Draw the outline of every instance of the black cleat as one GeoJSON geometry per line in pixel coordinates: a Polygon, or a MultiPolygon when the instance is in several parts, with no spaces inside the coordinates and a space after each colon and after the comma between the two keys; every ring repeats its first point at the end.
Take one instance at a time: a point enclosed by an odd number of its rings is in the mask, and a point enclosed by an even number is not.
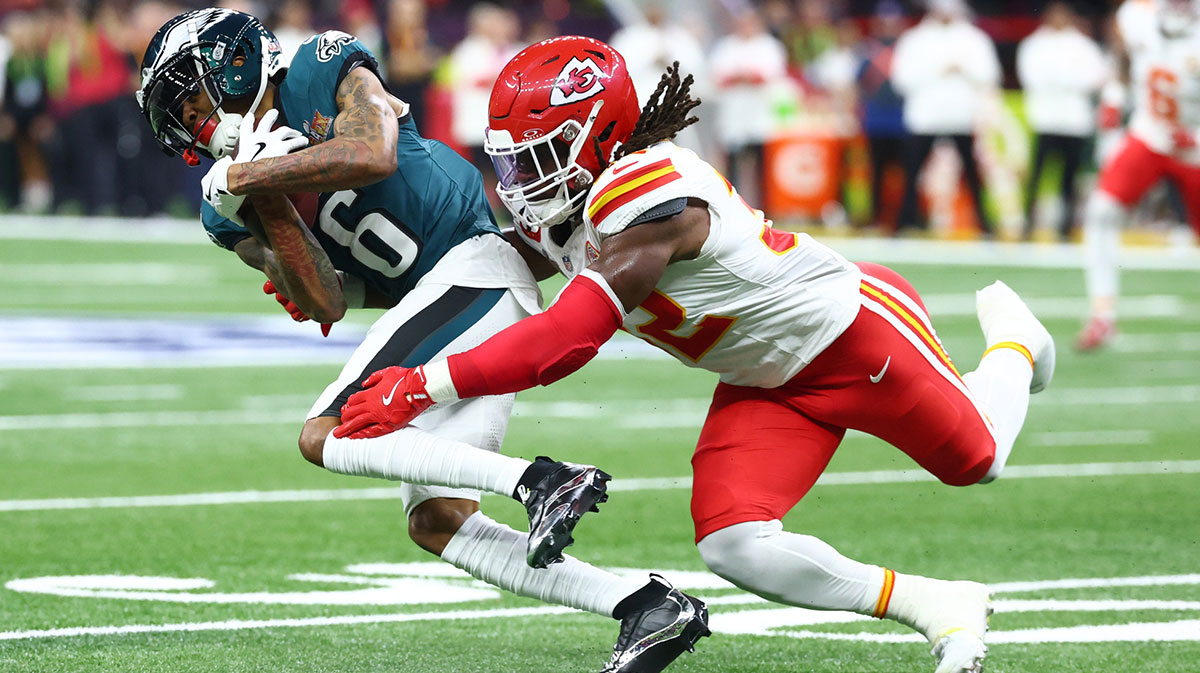
{"type": "MultiPolygon", "coordinates": [[[[519,493],[528,513],[530,522],[527,552],[527,565],[536,568],[545,568],[550,564],[563,561],[562,549],[573,543],[572,533],[583,513],[598,511],[598,505],[608,499],[606,488],[611,476],[596,467],[563,462],[556,462],[551,472],[525,493],[519,493]]],[[[553,462],[547,457],[538,457],[538,461],[553,462]]]]}
{"type": "Polygon", "coordinates": [[[708,625],[708,610],[705,603],[674,588],[661,576],[652,575],[655,581],[662,582],[669,590],[661,602],[649,608],[627,615],[622,621],[620,633],[611,658],[600,673],[659,673],[685,651],[694,651],[694,645],[700,638],[712,635],[708,625]]]}

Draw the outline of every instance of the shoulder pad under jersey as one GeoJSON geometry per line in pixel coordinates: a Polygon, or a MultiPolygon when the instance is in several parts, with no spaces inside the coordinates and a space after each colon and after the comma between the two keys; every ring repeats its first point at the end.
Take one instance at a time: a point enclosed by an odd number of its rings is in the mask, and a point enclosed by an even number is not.
{"type": "Polygon", "coordinates": [[[679,199],[691,197],[704,198],[704,190],[716,176],[711,170],[698,170],[696,165],[699,161],[694,154],[671,143],[665,142],[622,158],[607,168],[592,187],[586,202],[585,218],[602,236],[618,233],[643,217],[648,211],[661,212],[653,219],[674,213],[663,210],[664,204],[677,204],[679,199]]]}

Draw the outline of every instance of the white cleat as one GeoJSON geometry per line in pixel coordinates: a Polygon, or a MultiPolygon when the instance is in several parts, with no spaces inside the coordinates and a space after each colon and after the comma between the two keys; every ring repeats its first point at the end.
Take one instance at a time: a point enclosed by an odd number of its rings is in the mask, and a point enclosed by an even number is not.
{"type": "Polygon", "coordinates": [[[941,638],[931,651],[937,662],[935,673],[982,673],[984,660],[987,653],[987,648],[982,638],[971,632],[963,630],[955,632],[941,638]]]}
{"type": "Polygon", "coordinates": [[[1033,359],[1033,374],[1030,385],[1030,393],[1042,392],[1049,384],[1054,374],[1056,354],[1054,340],[1048,331],[1013,290],[1000,280],[976,292],[977,314],[988,347],[1007,342],[1014,342],[1028,349],[1033,359]]]}
{"type": "Polygon", "coordinates": [[[981,673],[987,650],[984,639],[988,629],[989,618],[993,611],[992,600],[994,593],[989,587],[980,583],[967,581],[934,581],[925,590],[928,608],[922,631],[933,646],[931,652],[937,663],[935,673],[981,673]]]}
{"type": "Polygon", "coordinates": [[[936,673],[981,673],[987,650],[984,641],[992,608],[992,590],[984,584],[968,581],[948,581],[917,576],[897,574],[889,616],[923,634],[932,646],[931,652],[937,662],[936,673]]]}

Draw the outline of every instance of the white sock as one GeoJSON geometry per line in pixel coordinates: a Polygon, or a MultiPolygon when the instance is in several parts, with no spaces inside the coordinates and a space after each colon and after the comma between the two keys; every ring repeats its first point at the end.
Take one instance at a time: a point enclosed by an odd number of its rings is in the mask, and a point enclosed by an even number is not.
{"type": "Polygon", "coordinates": [[[986,483],[995,479],[1005,467],[1017,436],[1023,425],[1028,410],[1032,372],[1029,360],[1021,352],[1008,348],[998,348],[984,355],[977,369],[964,375],[963,380],[974,397],[983,407],[992,423],[996,446],[994,460],[987,473],[978,483],[986,483]]]}
{"type": "Polygon", "coordinates": [[[699,542],[698,547],[704,561],[713,572],[740,587],[775,602],[814,609],[851,611],[867,615],[882,616],[891,592],[890,571],[878,566],[864,564],[844,557],[828,544],[812,536],[783,532],[780,520],[747,522],[726,527],[708,535],[699,542]]]}
{"type": "Polygon", "coordinates": [[[640,588],[644,583],[625,579],[568,556],[564,560],[545,569],[535,569],[528,566],[526,560],[526,535],[491,519],[481,512],[477,512],[465,521],[444,549],[441,558],[483,581],[522,596],[610,617],[619,602],[640,588]]]}
{"type": "Polygon", "coordinates": [[[336,473],[403,481],[415,484],[474,489],[511,497],[530,462],[477,448],[461,442],[444,438],[411,426],[380,437],[365,439],[335,438],[331,432],[325,440],[322,456],[324,467],[336,473]]]}
{"type": "Polygon", "coordinates": [[[1106,306],[1105,312],[1111,314],[1095,316],[1108,319],[1115,318],[1115,299],[1119,292],[1119,270],[1118,263],[1121,232],[1129,218],[1128,209],[1108,194],[1097,190],[1089,200],[1084,222],[1084,236],[1085,276],[1087,291],[1093,306],[1106,306]]]}

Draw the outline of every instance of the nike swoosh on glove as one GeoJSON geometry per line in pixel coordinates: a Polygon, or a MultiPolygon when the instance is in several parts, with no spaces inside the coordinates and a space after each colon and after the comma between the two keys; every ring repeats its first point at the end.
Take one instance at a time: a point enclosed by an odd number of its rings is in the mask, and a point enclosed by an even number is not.
{"type": "Polygon", "coordinates": [[[434,403],[426,389],[426,379],[423,367],[409,368],[393,366],[375,372],[363,381],[363,390],[352,395],[341,409],[341,424],[334,429],[334,437],[366,438],[384,435],[407,425],[434,403]]]}
{"type": "Polygon", "coordinates": [[[298,131],[286,126],[272,128],[278,116],[278,110],[272,109],[264,113],[257,123],[253,115],[248,115],[242,120],[236,156],[223,158],[215,163],[201,181],[203,198],[223,217],[244,227],[244,223],[238,215],[238,211],[245,201],[246,195],[233,195],[228,188],[228,172],[233,165],[258,160],[283,156],[308,146],[308,138],[298,131]]]}

